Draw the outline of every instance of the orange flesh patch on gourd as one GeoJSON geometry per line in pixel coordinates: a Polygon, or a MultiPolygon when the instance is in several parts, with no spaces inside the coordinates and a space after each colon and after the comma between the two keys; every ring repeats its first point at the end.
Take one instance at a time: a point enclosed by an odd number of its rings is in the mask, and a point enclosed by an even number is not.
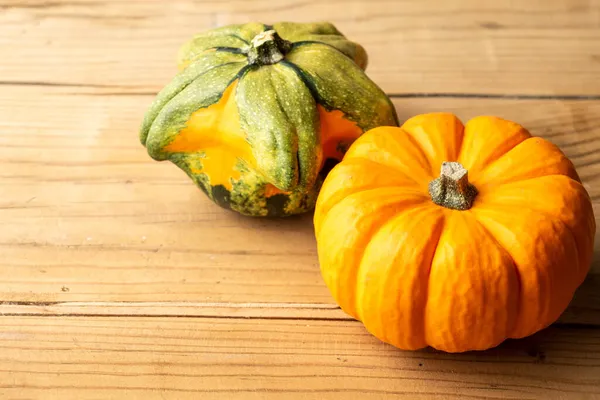
{"type": "Polygon", "coordinates": [[[206,154],[202,162],[202,170],[191,171],[196,174],[204,173],[208,176],[211,186],[222,185],[228,190],[232,190],[232,181],[240,180],[240,172],[235,168],[240,159],[246,162],[253,169],[256,163],[250,146],[245,139],[245,135],[240,126],[237,106],[234,96],[237,80],[227,88],[218,102],[206,108],[200,109],[192,114],[186,126],[175,139],[164,149],[169,152],[184,152],[188,153],[202,151],[206,154]]]}
{"type": "MultiPolygon", "coordinates": [[[[204,173],[208,176],[211,186],[222,185],[228,190],[232,190],[232,181],[240,180],[240,173],[235,167],[240,159],[246,162],[250,168],[256,168],[256,162],[251,149],[240,126],[237,105],[234,96],[237,80],[227,88],[218,102],[206,108],[200,109],[192,114],[186,126],[173,141],[164,150],[168,152],[184,152],[188,153],[202,151],[206,154],[202,162],[203,166],[201,170],[191,171],[196,174],[204,173]]],[[[323,150],[323,162],[330,157],[340,161],[344,154],[339,148],[339,143],[347,147],[362,134],[362,130],[353,122],[344,118],[344,114],[338,110],[328,111],[318,104],[318,109],[320,120],[321,141],[323,150]]],[[[265,189],[266,197],[287,193],[268,183],[265,189]]]]}
{"type": "Polygon", "coordinates": [[[265,187],[265,197],[269,198],[278,194],[286,194],[289,192],[285,192],[280,189],[269,183],[265,187]]]}
{"type": "Polygon", "coordinates": [[[319,113],[320,123],[321,142],[323,150],[323,164],[329,157],[338,160],[343,160],[344,152],[340,151],[339,147],[347,147],[362,134],[362,129],[353,122],[344,117],[344,113],[338,110],[327,111],[323,106],[319,105],[317,107],[319,113]]]}

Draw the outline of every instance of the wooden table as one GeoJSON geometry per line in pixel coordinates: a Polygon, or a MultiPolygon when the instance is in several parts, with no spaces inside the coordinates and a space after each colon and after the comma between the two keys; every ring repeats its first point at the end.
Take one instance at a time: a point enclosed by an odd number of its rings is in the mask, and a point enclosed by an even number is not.
{"type": "Polygon", "coordinates": [[[282,220],[259,220],[242,217],[214,206],[173,164],[152,162],[137,139],[139,123],[154,95],[175,73],[175,54],[180,44],[196,32],[226,24],[257,20],[261,22],[331,20],[350,38],[364,44],[370,56],[369,75],[392,97],[402,120],[419,113],[447,110],[465,119],[481,114],[493,114],[518,121],[536,134],[555,142],[573,160],[594,201],[596,215],[600,217],[600,3],[596,0],[462,1],[301,1],[1,0],[0,13],[0,399],[146,399],[163,398],[283,399],[392,398],[392,394],[409,399],[451,398],[580,399],[600,398],[600,242],[590,275],[561,319],[542,333],[485,352],[451,355],[428,350],[404,353],[380,342],[336,307],[320,276],[310,215],[282,220]]]}

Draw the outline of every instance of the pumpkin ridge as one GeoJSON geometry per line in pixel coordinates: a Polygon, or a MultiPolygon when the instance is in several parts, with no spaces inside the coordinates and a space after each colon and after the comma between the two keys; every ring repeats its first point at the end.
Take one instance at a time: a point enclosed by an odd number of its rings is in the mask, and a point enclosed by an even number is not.
{"type": "MultiPolygon", "coordinates": [[[[380,213],[386,211],[413,206],[420,203],[420,202],[411,202],[399,187],[395,187],[385,189],[396,189],[395,197],[390,200],[390,196],[385,196],[385,203],[378,206],[376,212],[380,213]]],[[[347,281],[356,280],[357,273],[365,251],[370,240],[373,236],[387,221],[379,219],[374,224],[368,233],[362,235],[360,241],[360,247],[355,244],[354,251],[356,255],[359,251],[361,256],[355,257],[360,261],[354,264],[354,268],[350,268],[355,271],[350,273],[354,279],[347,279],[347,281]]],[[[382,188],[377,188],[371,190],[354,193],[344,198],[330,209],[323,222],[327,222],[328,217],[334,214],[334,210],[339,207],[359,196],[365,196],[365,193],[378,191],[382,188]]],[[[352,311],[346,307],[344,311],[356,318],[356,292],[353,292],[353,296],[352,301],[348,301],[345,305],[353,307],[352,311]]],[[[335,283],[336,286],[335,293],[336,300],[339,299],[339,294],[347,291],[341,287],[346,281],[338,278],[335,283]]],[[[422,192],[415,192],[416,196],[411,201],[421,196],[422,192]]],[[[363,219],[374,212],[362,214],[363,219]]],[[[423,196],[421,201],[425,205],[427,199],[423,196]]]]}
{"type": "MultiPolygon", "coordinates": [[[[367,158],[361,155],[355,155],[353,151],[348,151],[347,156],[343,159],[348,160],[365,160],[379,165],[380,166],[400,172],[404,175],[410,177],[417,185],[422,186],[423,182],[392,164],[385,164],[377,160],[367,158]]],[[[417,152],[426,163],[426,166],[423,166],[430,178],[434,178],[435,176],[432,169],[432,164],[430,159],[416,140],[407,132],[400,128],[396,128],[401,130],[417,152]]],[[[377,145],[377,151],[388,154],[394,158],[399,158],[397,154],[379,145],[377,145]]],[[[398,141],[395,134],[391,134],[388,134],[400,148],[404,145],[398,141]]],[[[362,143],[364,136],[360,136],[355,142],[354,148],[362,143]]],[[[373,128],[375,129],[385,129],[385,127],[373,128]]],[[[419,169],[421,166],[417,166],[419,169]]]]}
{"type": "Polygon", "coordinates": [[[496,144],[498,148],[502,144],[506,143],[509,139],[517,142],[513,144],[506,150],[502,151],[497,148],[485,158],[483,163],[475,166],[464,162],[463,154],[467,149],[464,148],[466,133],[468,128],[474,129],[470,127],[476,122],[483,119],[494,119],[506,122],[513,122],[498,118],[486,116],[479,116],[471,119],[464,124],[461,145],[458,152],[457,161],[461,162],[468,169],[475,170],[479,173],[490,167],[508,154],[517,147],[528,140],[534,138],[527,129],[522,126],[517,124],[520,128],[511,136],[504,137],[502,142],[496,144]],[[527,136],[522,139],[521,136],[527,136]]]}
{"type": "MultiPolygon", "coordinates": [[[[409,135],[418,146],[429,161],[431,166],[431,175],[436,179],[439,175],[439,167],[445,162],[461,161],[459,157],[464,141],[464,125],[460,119],[452,113],[446,112],[432,112],[425,114],[417,115],[406,120],[400,128],[409,135]]],[[[461,163],[467,169],[469,169],[467,165],[461,163]]]]}
{"type": "Polygon", "coordinates": [[[428,170],[429,174],[435,176],[435,174],[433,170],[433,166],[431,160],[424,150],[420,144],[411,134],[404,130],[405,129],[399,128],[405,133],[408,140],[418,151],[422,156],[424,160],[426,160],[428,166],[428,170]]]}
{"type": "Polygon", "coordinates": [[[427,203],[429,199],[426,195],[424,195],[422,191],[417,189],[413,190],[407,190],[396,185],[392,186],[377,186],[354,192],[345,196],[332,206],[327,212],[328,213],[333,209],[346,200],[351,197],[358,195],[363,195],[367,192],[375,191],[387,189],[396,189],[405,195],[410,194],[410,195],[421,196],[423,200],[423,203],[427,203]]]}
{"type": "Polygon", "coordinates": [[[516,307],[517,313],[513,320],[513,324],[506,330],[509,338],[513,338],[513,334],[514,332],[521,313],[521,307],[522,297],[521,293],[522,287],[522,279],[521,274],[516,261],[512,255],[500,244],[493,233],[480,221],[475,213],[469,213],[472,218],[496,245],[500,249],[505,253],[512,262],[513,267],[517,283],[518,290],[517,292],[516,307]]]}
{"type": "Polygon", "coordinates": [[[426,313],[429,301],[429,297],[431,273],[433,262],[437,253],[440,248],[439,244],[446,225],[446,213],[444,212],[440,218],[439,227],[436,232],[434,251],[432,252],[431,257],[427,264],[429,267],[428,269],[425,287],[425,301],[421,312],[423,316],[423,324],[422,331],[424,335],[425,342],[429,342],[427,335],[427,322],[426,313]]]}
{"type": "Polygon", "coordinates": [[[500,185],[497,186],[501,186],[508,185],[515,183],[523,183],[532,180],[536,180],[542,178],[564,178],[569,180],[575,183],[585,191],[589,198],[589,195],[585,189],[585,188],[582,183],[582,182],[570,176],[564,174],[556,173],[551,173],[553,174],[542,175],[534,177],[512,181],[513,182],[504,182],[500,185]]]}
{"type": "MultiPolygon", "coordinates": [[[[528,178],[523,180],[518,180],[510,182],[504,182],[498,185],[490,186],[483,186],[483,190],[479,191],[481,197],[485,199],[497,190],[501,188],[505,190],[514,185],[518,185],[527,184],[528,182],[543,179],[564,179],[568,182],[576,184],[578,190],[582,192],[588,201],[592,202],[592,199],[587,191],[581,182],[569,176],[561,174],[550,174],[548,175],[528,178]]],[[[533,206],[531,202],[519,207],[542,213],[543,210],[533,206]]],[[[511,209],[511,205],[502,205],[498,203],[492,203],[494,208],[504,208],[511,209]]],[[[504,199],[503,203],[507,202],[504,199]]],[[[513,203],[507,203],[513,205],[513,203]]]]}
{"type": "Polygon", "coordinates": [[[537,172],[540,170],[532,170],[531,176],[527,177],[512,177],[507,181],[502,181],[499,183],[494,183],[497,177],[490,178],[489,183],[480,183],[480,186],[494,187],[517,182],[523,182],[532,179],[537,179],[554,175],[568,177],[577,182],[581,183],[581,181],[573,163],[555,144],[539,137],[534,137],[532,136],[520,142],[500,157],[492,162],[487,164],[484,168],[479,170],[479,175],[485,174],[490,169],[494,167],[498,163],[502,162],[504,158],[510,155],[514,151],[521,148],[521,146],[525,146],[532,142],[539,141],[544,144],[554,148],[557,153],[552,156],[559,156],[559,159],[553,161],[553,163],[559,164],[566,161],[570,175],[563,173],[552,172],[547,174],[537,172]]]}
{"type": "MultiPolygon", "coordinates": [[[[573,244],[573,251],[575,252],[577,265],[578,265],[577,272],[579,272],[579,251],[575,235],[570,227],[561,220],[543,211],[539,211],[535,209],[529,209],[529,211],[538,213],[551,223],[556,223],[564,228],[570,239],[573,244]]],[[[543,326],[538,326],[531,332],[524,336],[527,336],[544,328],[554,321],[559,315],[553,316],[553,312],[555,312],[556,303],[557,299],[553,297],[552,301],[548,301],[539,311],[538,320],[546,321],[543,326]]],[[[482,219],[488,219],[505,230],[510,231],[511,228],[504,222],[499,221],[492,216],[486,216],[482,219]]],[[[548,279],[548,292],[552,294],[554,285],[558,283],[548,279]]],[[[574,282],[571,289],[570,296],[571,300],[580,281],[574,282]]],[[[515,208],[494,206],[494,210],[502,210],[506,208],[508,213],[515,208]]],[[[517,269],[519,264],[515,262],[514,258],[507,248],[502,247],[512,259],[517,269]]],[[[509,337],[516,339],[523,337],[522,335],[515,335],[514,330],[509,337]]],[[[521,288],[522,277],[519,272],[519,283],[521,288]]],[[[520,317],[522,309],[520,307],[517,317],[520,317]]],[[[478,221],[482,225],[484,224],[478,217],[478,221]]],[[[521,295],[519,298],[521,306],[521,295]]],[[[565,240],[561,238],[561,243],[565,240]]],[[[561,312],[564,311],[565,306],[561,312]]],[[[516,325],[514,329],[518,327],[516,325]]]]}
{"type": "MultiPolygon", "coordinates": [[[[389,225],[394,225],[400,219],[408,214],[413,214],[417,218],[424,212],[428,212],[427,209],[431,209],[431,205],[426,202],[421,204],[414,204],[395,213],[391,219],[383,221],[381,225],[377,226],[369,235],[365,246],[360,257],[356,271],[355,288],[353,292],[357,294],[355,297],[355,306],[356,313],[362,322],[364,319],[363,310],[360,306],[358,293],[360,293],[359,286],[363,283],[359,278],[361,275],[361,270],[365,268],[364,258],[368,248],[375,237],[384,229],[389,225]]],[[[433,226],[433,230],[423,248],[430,248],[435,250],[431,252],[431,260],[426,260],[418,267],[427,269],[427,265],[431,265],[437,246],[442,234],[445,215],[443,212],[438,212],[438,216],[433,226]],[[430,245],[435,242],[435,246],[430,245]]],[[[428,290],[425,288],[423,307],[426,307],[428,290]]],[[[425,321],[425,309],[419,311],[423,318],[423,325],[425,321]]],[[[386,342],[391,343],[388,337],[386,342]]],[[[423,336],[425,332],[423,329],[423,336]]]]}
{"type": "MultiPolygon", "coordinates": [[[[406,185],[407,182],[397,181],[393,180],[384,184],[378,183],[378,179],[365,185],[358,186],[358,190],[354,190],[355,185],[344,185],[339,183],[344,181],[344,179],[347,175],[347,169],[357,167],[361,169],[365,166],[372,172],[372,176],[390,177],[388,168],[369,159],[356,158],[356,159],[349,158],[345,160],[343,164],[338,164],[329,174],[324,181],[330,186],[336,187],[336,190],[330,191],[322,191],[319,196],[318,206],[314,214],[315,224],[315,229],[320,233],[320,217],[332,208],[339,201],[350,195],[364,191],[380,188],[389,188],[400,187],[406,189],[412,187],[406,185]]],[[[414,185],[414,193],[421,193],[420,184],[413,180],[414,185]]],[[[398,176],[405,178],[407,174],[398,174],[398,176]]]]}
{"type": "MultiPolygon", "coordinates": [[[[435,177],[431,161],[423,149],[411,134],[401,128],[396,128],[401,130],[404,136],[417,151],[421,157],[426,162],[426,166],[423,166],[430,177],[435,177]]],[[[350,154],[344,159],[350,160],[354,159],[361,160],[366,160],[391,169],[401,172],[406,175],[409,176],[409,174],[390,164],[384,164],[378,161],[361,156],[354,155],[352,152],[347,152],[350,154]]],[[[395,156],[392,158],[398,158],[397,155],[378,145],[376,150],[395,156]]],[[[393,138],[396,143],[399,147],[403,147],[403,144],[396,139],[396,133],[392,134],[388,133],[389,136],[393,138]]],[[[422,185],[424,183],[411,176],[409,177],[415,181],[418,185],[422,185]]],[[[359,137],[355,142],[359,146],[362,141],[362,137],[359,137]]],[[[386,127],[379,127],[372,130],[386,129],[386,127]]],[[[418,166],[419,169],[422,166],[418,166]]]]}
{"type": "MultiPolygon", "coordinates": [[[[357,194],[361,194],[365,192],[383,189],[390,189],[394,188],[401,189],[398,185],[387,185],[383,186],[370,186],[366,187],[361,190],[356,191],[346,195],[337,202],[342,201],[348,197],[357,194]]],[[[401,190],[407,194],[416,195],[422,195],[425,202],[428,199],[427,196],[423,195],[422,191],[417,189],[411,190],[407,190],[403,188],[401,190]]],[[[314,227],[317,228],[317,233],[319,233],[322,223],[320,223],[314,227]]],[[[336,203],[327,210],[328,213],[333,208],[338,204],[336,203]]],[[[328,199],[322,201],[328,202],[330,200],[328,199]]],[[[336,195],[333,192],[332,195],[336,195]]]]}
{"type": "Polygon", "coordinates": [[[364,162],[364,161],[371,162],[379,166],[387,169],[391,169],[395,172],[399,172],[406,176],[407,177],[418,186],[422,186],[422,183],[417,180],[403,171],[393,166],[381,163],[361,156],[355,156],[357,157],[352,157],[348,159],[351,160],[358,160],[364,162]]]}
{"type": "Polygon", "coordinates": [[[491,192],[496,188],[518,184],[527,183],[527,182],[541,179],[546,178],[564,178],[569,180],[577,184],[585,193],[590,200],[591,198],[588,192],[580,181],[570,176],[558,173],[553,173],[545,175],[537,176],[527,178],[504,182],[493,186],[489,185],[481,185],[484,189],[479,192],[488,194],[487,193],[491,192]]]}
{"type": "MultiPolygon", "coordinates": [[[[463,145],[465,141],[465,124],[463,124],[463,128],[457,143],[457,152],[455,160],[447,160],[450,161],[456,162],[460,163],[460,157],[463,150],[463,145]]],[[[461,119],[458,120],[462,123],[461,119]]]]}
{"type": "MultiPolygon", "coordinates": [[[[351,157],[346,159],[345,164],[346,165],[359,164],[360,167],[362,163],[363,164],[371,164],[371,166],[383,169],[381,170],[392,169],[400,173],[411,181],[415,184],[415,190],[419,190],[424,185],[419,181],[400,170],[392,167],[385,164],[380,163],[374,160],[370,159],[361,156],[359,157],[351,157]],[[356,162],[352,161],[356,160],[356,162]]],[[[395,188],[395,185],[389,185],[395,188]]],[[[383,187],[381,186],[375,186],[378,187],[383,187]]]]}
{"type": "Polygon", "coordinates": [[[432,263],[429,280],[428,302],[426,310],[427,330],[427,343],[434,348],[448,352],[462,352],[468,350],[481,350],[498,345],[509,336],[506,329],[516,314],[516,298],[512,292],[517,282],[509,263],[511,259],[506,257],[506,252],[495,246],[493,240],[473,221],[468,212],[445,211],[446,223],[432,263]]]}
{"type": "MultiPolygon", "coordinates": [[[[404,194],[414,195],[422,198],[423,203],[428,204],[430,199],[424,194],[422,190],[416,189],[408,189],[395,185],[393,186],[378,186],[371,188],[354,192],[340,200],[342,202],[349,197],[354,196],[360,194],[364,194],[365,192],[381,190],[382,189],[395,189],[399,192],[401,192],[404,194]]],[[[337,202],[334,206],[337,206],[337,202]]]]}
{"type": "MultiPolygon", "coordinates": [[[[578,243],[577,237],[574,232],[572,228],[561,219],[558,219],[554,216],[548,213],[544,210],[533,206],[532,203],[528,203],[524,208],[542,215],[546,217],[548,220],[560,222],[573,239],[574,243],[578,243]]],[[[495,204],[491,206],[495,209],[506,209],[508,213],[514,208],[509,205],[499,205],[495,204]]],[[[581,269],[587,268],[579,264],[579,250],[576,245],[575,249],[577,253],[577,263],[578,265],[577,272],[581,274],[581,269]]],[[[575,181],[584,191],[587,196],[587,192],[583,189],[585,188],[579,182],[575,181]]],[[[563,175],[558,174],[550,176],[557,176],[564,177],[568,179],[573,179],[563,175]]],[[[538,178],[530,178],[533,179],[540,179],[538,178]]],[[[500,224],[499,222],[496,223],[500,224]]]]}

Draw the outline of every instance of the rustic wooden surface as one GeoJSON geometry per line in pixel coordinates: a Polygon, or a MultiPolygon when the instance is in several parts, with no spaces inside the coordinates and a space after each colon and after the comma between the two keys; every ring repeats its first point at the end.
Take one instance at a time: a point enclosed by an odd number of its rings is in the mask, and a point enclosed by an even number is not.
{"type": "Polygon", "coordinates": [[[600,399],[600,236],[590,275],[561,319],[552,327],[532,337],[506,343],[488,352],[451,355],[432,351],[402,352],[379,342],[335,306],[319,274],[310,215],[282,220],[254,220],[227,212],[211,204],[174,165],[151,161],[137,139],[138,125],[153,96],[175,73],[174,57],[179,45],[195,32],[225,24],[256,20],[265,22],[331,20],[349,37],[364,44],[370,56],[369,74],[393,99],[402,120],[422,112],[450,110],[465,120],[479,114],[493,114],[518,121],[535,133],[556,143],[571,157],[594,201],[595,214],[600,218],[600,2],[596,0],[538,0],[523,2],[465,0],[455,1],[214,1],[0,0],[0,399],[174,398],[273,399],[388,398],[392,395],[409,399],[449,398],[600,399]]]}

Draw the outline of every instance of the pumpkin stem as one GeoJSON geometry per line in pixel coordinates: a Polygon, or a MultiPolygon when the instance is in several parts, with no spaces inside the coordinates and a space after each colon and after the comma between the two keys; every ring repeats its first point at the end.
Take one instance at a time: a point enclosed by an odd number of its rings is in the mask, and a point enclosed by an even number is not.
{"type": "Polygon", "coordinates": [[[287,53],[291,50],[292,43],[281,38],[276,31],[271,29],[260,33],[254,37],[246,51],[248,58],[249,65],[269,65],[274,64],[282,60],[287,53]]]}
{"type": "Polygon", "coordinates": [[[440,177],[434,180],[429,183],[429,193],[433,202],[447,208],[459,210],[466,210],[470,209],[478,192],[476,188],[468,182],[468,172],[459,162],[442,162],[440,177]]]}

